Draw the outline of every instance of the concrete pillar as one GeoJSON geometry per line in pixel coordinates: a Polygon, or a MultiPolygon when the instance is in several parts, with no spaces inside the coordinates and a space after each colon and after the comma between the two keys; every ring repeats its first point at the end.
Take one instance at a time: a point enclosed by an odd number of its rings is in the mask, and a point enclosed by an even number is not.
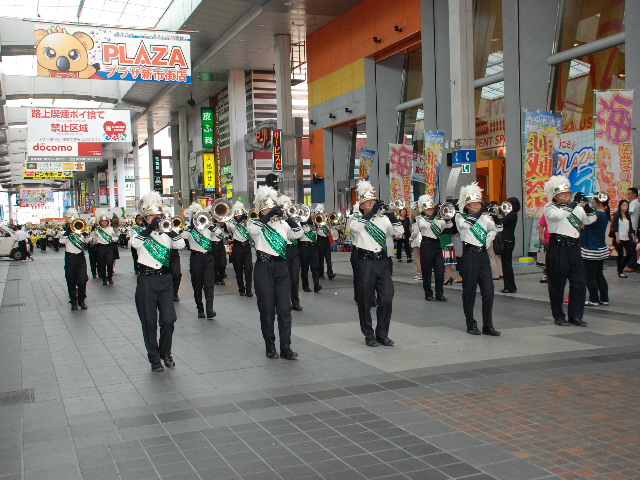
{"type": "MultiPolygon", "coordinates": [[[[246,109],[246,101],[245,72],[241,70],[230,70],[228,80],[229,114],[230,138],[230,146],[232,173],[233,178],[232,182],[234,197],[241,196],[245,199],[245,205],[248,205],[249,198],[248,191],[247,155],[244,146],[244,136],[247,132],[246,109]]],[[[301,200],[296,198],[297,201],[301,200]]]]}
{"type": "Polygon", "coordinates": [[[13,195],[10,191],[8,194],[8,207],[9,211],[8,213],[9,219],[9,223],[11,223],[15,224],[15,211],[14,202],[12,198],[13,195]]]}
{"type": "Polygon", "coordinates": [[[294,130],[292,110],[291,77],[291,40],[289,35],[275,35],[275,61],[277,112],[277,127],[283,131],[282,139],[283,171],[281,176],[280,189],[283,193],[288,189],[293,189],[293,192],[298,192],[297,163],[295,151],[294,130]]]}
{"type": "MultiPolygon", "coordinates": [[[[625,89],[633,89],[636,103],[638,100],[640,89],[640,29],[631,27],[633,28],[625,28],[625,89]]],[[[625,4],[625,16],[624,14],[625,25],[636,26],[640,26],[640,2],[634,1],[627,1],[625,4]]],[[[640,108],[634,106],[632,122],[632,141],[634,150],[634,158],[639,158],[637,153],[640,148],[640,108]]],[[[640,166],[636,161],[633,170],[632,186],[636,186],[640,185],[640,166]]]]}
{"type": "Polygon", "coordinates": [[[182,106],[179,109],[178,123],[179,145],[179,157],[174,164],[174,189],[175,187],[175,177],[176,163],[179,164],[179,180],[180,199],[179,204],[175,207],[176,214],[181,213],[183,208],[187,208],[190,204],[189,166],[188,135],[187,112],[186,107],[182,106]]]}
{"type": "Polygon", "coordinates": [[[94,196],[92,196],[93,203],[90,208],[96,208],[100,206],[100,185],[97,171],[95,171],[93,175],[94,192],[94,196]]]}
{"type": "Polygon", "coordinates": [[[141,196],[140,185],[140,174],[139,155],[138,140],[137,135],[134,139],[133,158],[134,184],[135,195],[134,204],[134,210],[138,211],[137,210],[137,205],[139,200],[141,196]]]}
{"type": "Polygon", "coordinates": [[[117,206],[126,209],[125,174],[125,152],[118,152],[116,155],[117,181],[117,187],[118,192],[117,197],[117,206]]]}
{"type": "Polygon", "coordinates": [[[108,205],[110,208],[114,208],[116,204],[115,199],[115,186],[114,177],[115,163],[115,159],[107,159],[108,170],[107,168],[107,174],[108,196],[109,198],[108,205]]]}
{"type": "Polygon", "coordinates": [[[147,137],[148,161],[149,181],[150,192],[154,190],[153,167],[153,160],[154,138],[154,134],[153,125],[148,126],[147,137]]]}

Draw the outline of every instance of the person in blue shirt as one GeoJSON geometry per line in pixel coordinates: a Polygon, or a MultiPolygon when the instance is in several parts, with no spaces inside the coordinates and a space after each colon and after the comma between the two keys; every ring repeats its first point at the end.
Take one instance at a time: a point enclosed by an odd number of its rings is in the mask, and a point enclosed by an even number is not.
{"type": "Polygon", "coordinates": [[[609,251],[606,241],[606,231],[611,217],[609,211],[608,201],[602,202],[594,197],[593,204],[597,220],[593,223],[585,226],[583,231],[581,249],[581,255],[583,259],[585,270],[585,277],[588,293],[588,298],[585,302],[585,306],[609,305],[608,285],[603,273],[604,260],[609,257],[609,251]]]}

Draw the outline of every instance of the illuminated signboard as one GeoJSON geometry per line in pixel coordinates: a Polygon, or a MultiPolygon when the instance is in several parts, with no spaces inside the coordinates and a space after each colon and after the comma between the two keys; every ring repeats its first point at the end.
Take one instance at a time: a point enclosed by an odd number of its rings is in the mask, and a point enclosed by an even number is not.
{"type": "Polygon", "coordinates": [[[203,148],[214,148],[214,110],[211,108],[202,108],[201,111],[202,139],[202,144],[203,148]]]}
{"type": "Polygon", "coordinates": [[[162,180],[162,167],[161,150],[152,150],[153,160],[153,189],[158,192],[162,194],[163,189],[162,180]]]}
{"type": "Polygon", "coordinates": [[[215,155],[212,153],[204,153],[203,156],[203,171],[204,189],[205,193],[214,193],[216,190],[216,174],[215,155]]]}
{"type": "Polygon", "coordinates": [[[271,141],[272,145],[273,163],[273,172],[283,172],[282,150],[281,139],[282,134],[282,130],[274,129],[272,132],[272,137],[271,141]]]}

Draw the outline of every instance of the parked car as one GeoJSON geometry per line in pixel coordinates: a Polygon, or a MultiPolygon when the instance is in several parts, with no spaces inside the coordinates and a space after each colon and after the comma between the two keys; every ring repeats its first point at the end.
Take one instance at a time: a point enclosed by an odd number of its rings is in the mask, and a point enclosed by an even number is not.
{"type": "Polygon", "coordinates": [[[7,227],[3,226],[0,226],[0,257],[9,257],[15,260],[23,260],[23,255],[17,247],[17,244],[14,244],[15,240],[15,236],[13,231],[7,227]]]}

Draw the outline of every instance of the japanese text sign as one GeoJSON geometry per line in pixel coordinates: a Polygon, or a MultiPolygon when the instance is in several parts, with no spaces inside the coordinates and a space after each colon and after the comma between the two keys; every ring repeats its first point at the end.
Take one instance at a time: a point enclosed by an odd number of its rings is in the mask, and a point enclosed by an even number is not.
{"type": "Polygon", "coordinates": [[[215,132],[214,123],[214,110],[211,108],[202,108],[201,111],[202,139],[202,144],[203,148],[214,148],[214,136],[215,132]]]}
{"type": "Polygon", "coordinates": [[[162,194],[163,189],[162,180],[162,163],[161,150],[152,150],[153,162],[153,189],[158,192],[162,194]]]}
{"type": "Polygon", "coordinates": [[[425,131],[424,134],[425,153],[426,193],[434,197],[436,196],[439,182],[439,174],[441,165],[442,155],[444,149],[445,135],[443,131],[425,131]]]}
{"type": "Polygon", "coordinates": [[[275,129],[271,131],[272,135],[272,139],[271,143],[272,147],[273,172],[283,172],[282,143],[282,130],[275,129]]]}
{"type": "Polygon", "coordinates": [[[108,109],[83,110],[71,109],[42,109],[34,108],[28,109],[27,116],[28,142],[36,143],[41,142],[97,142],[101,143],[112,142],[132,142],[130,110],[108,109]]]}
{"type": "Polygon", "coordinates": [[[203,173],[204,189],[205,193],[212,193],[216,191],[216,175],[215,154],[211,153],[204,153],[203,156],[203,173]]]}

